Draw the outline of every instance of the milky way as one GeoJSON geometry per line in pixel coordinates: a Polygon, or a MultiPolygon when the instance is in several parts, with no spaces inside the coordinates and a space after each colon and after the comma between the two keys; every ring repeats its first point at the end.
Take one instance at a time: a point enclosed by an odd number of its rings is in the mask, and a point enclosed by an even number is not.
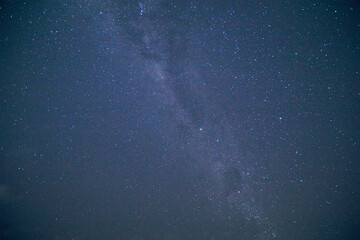
{"type": "Polygon", "coordinates": [[[239,144],[232,134],[232,127],[220,106],[215,106],[207,96],[208,89],[202,75],[196,67],[187,62],[190,56],[189,50],[190,41],[195,37],[190,34],[198,29],[192,29],[189,20],[182,20],[182,16],[164,15],[158,1],[148,1],[139,4],[139,14],[129,20],[132,34],[136,35],[136,39],[131,39],[139,56],[145,67],[146,75],[151,82],[149,91],[158,98],[158,109],[165,109],[173,123],[171,127],[176,129],[178,135],[185,131],[186,135],[181,141],[183,151],[188,154],[188,171],[205,173],[195,184],[199,184],[197,195],[204,195],[207,201],[211,203],[210,211],[214,211],[219,218],[229,218],[228,207],[235,217],[245,217],[248,221],[252,220],[261,227],[258,235],[262,238],[275,237],[275,230],[266,225],[267,218],[262,215],[259,204],[255,199],[253,185],[257,183],[252,178],[253,173],[251,166],[252,159],[245,159],[239,148],[239,144]],[[183,35],[178,33],[179,28],[188,32],[183,35]]]}

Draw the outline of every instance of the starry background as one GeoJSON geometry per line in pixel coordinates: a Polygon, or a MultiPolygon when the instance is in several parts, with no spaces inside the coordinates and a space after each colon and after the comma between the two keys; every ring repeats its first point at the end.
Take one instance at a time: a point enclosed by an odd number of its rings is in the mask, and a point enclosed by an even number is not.
{"type": "Polygon", "coordinates": [[[145,0],[139,1],[1,1],[0,8],[0,239],[173,239],[358,239],[360,223],[360,139],[360,58],[360,4],[353,1],[185,1],[145,0]]]}

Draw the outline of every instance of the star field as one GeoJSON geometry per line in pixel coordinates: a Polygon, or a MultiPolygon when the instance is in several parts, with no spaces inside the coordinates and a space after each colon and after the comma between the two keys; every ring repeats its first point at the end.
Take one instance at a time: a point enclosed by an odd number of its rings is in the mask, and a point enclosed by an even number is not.
{"type": "Polygon", "coordinates": [[[176,1],[151,0],[129,1],[92,1],[5,1],[0,4],[0,130],[0,239],[7,239],[223,239],[356,239],[360,234],[359,115],[360,111],[359,56],[360,30],[359,5],[354,1],[176,1]]]}

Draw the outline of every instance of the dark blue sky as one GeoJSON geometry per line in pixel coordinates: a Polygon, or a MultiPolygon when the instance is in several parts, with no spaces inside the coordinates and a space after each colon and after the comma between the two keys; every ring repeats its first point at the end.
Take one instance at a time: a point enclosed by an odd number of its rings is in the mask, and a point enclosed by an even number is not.
{"type": "Polygon", "coordinates": [[[0,8],[0,239],[107,239],[143,240],[160,239],[227,239],[358,239],[360,223],[360,78],[360,5],[354,1],[176,1],[154,0],[130,1],[2,1],[0,8]]]}

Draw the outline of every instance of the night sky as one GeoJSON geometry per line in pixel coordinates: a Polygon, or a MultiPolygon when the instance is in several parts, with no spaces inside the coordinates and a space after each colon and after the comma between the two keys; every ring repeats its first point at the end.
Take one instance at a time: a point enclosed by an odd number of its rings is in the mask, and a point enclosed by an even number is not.
{"type": "Polygon", "coordinates": [[[117,0],[59,1],[0,1],[0,240],[68,239],[181,240],[254,240],[281,239],[285,240],[360,239],[360,4],[352,0],[237,1],[233,0],[189,1],[147,0],[136,1],[117,0]]]}

